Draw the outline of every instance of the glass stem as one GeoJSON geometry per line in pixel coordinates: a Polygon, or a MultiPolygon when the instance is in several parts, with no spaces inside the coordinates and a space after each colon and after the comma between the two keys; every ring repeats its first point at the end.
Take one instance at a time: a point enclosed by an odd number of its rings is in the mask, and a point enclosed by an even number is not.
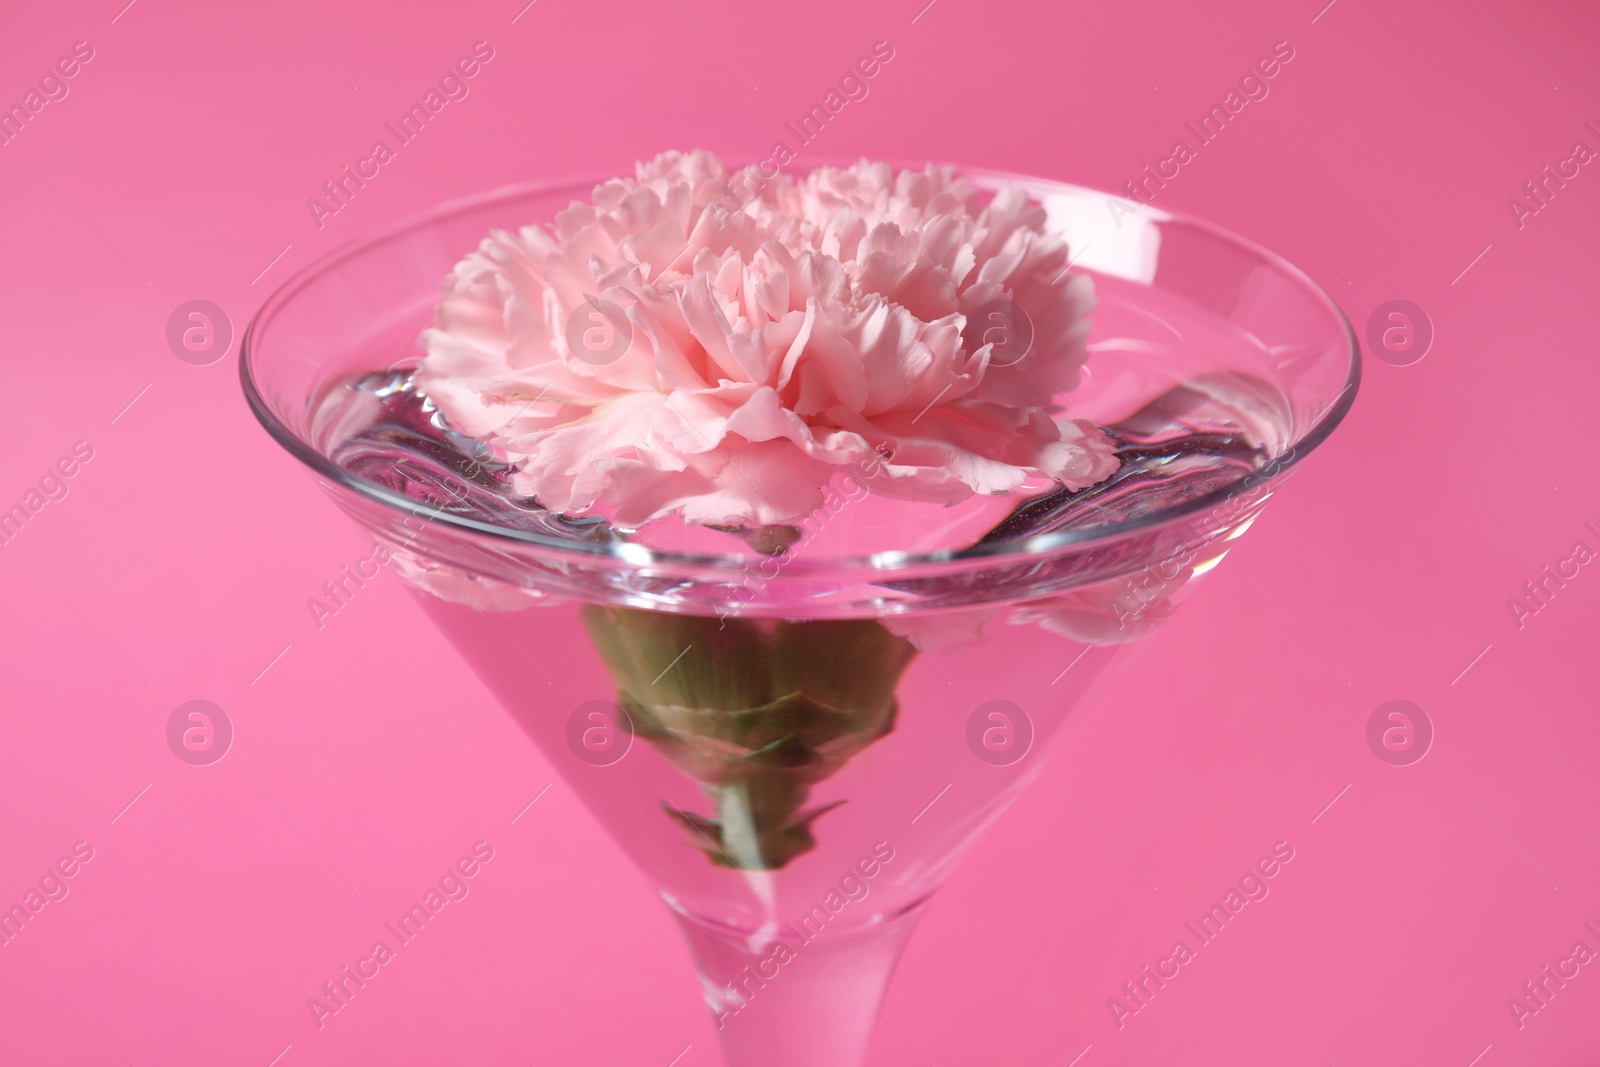
{"type": "Polygon", "coordinates": [[[889,921],[835,936],[825,931],[812,935],[804,920],[752,934],[675,912],[696,959],[704,995],[716,1021],[727,1067],[861,1067],[867,1054],[881,1002],[896,964],[923,911],[920,905],[889,921]]]}

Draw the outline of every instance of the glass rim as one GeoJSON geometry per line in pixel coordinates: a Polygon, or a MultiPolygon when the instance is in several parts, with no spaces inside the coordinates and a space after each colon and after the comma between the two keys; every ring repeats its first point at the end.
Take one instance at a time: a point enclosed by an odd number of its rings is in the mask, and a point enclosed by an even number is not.
{"type": "MultiPolygon", "coordinates": [[[[262,332],[274,314],[314,281],[353,257],[406,236],[444,218],[471,213],[484,217],[483,206],[536,195],[591,188],[615,175],[596,178],[556,178],[509,184],[432,206],[362,236],[353,237],[301,267],[268,295],[241,333],[238,364],[242,389],[252,413],[276,442],[325,481],[409,515],[482,536],[570,556],[609,558],[628,566],[669,566],[746,571],[753,560],[747,553],[708,554],[656,549],[630,541],[576,542],[477,520],[427,505],[345,471],[277,417],[257,385],[251,364],[262,332]]],[[[1207,493],[1138,516],[1090,527],[923,553],[894,550],[787,563],[803,570],[890,570],[969,561],[986,565],[1046,558],[1074,548],[1110,540],[1205,512],[1247,495],[1286,474],[1326,440],[1349,413],[1362,378],[1361,355],[1357,333],[1339,304],[1325,288],[1281,255],[1226,228],[1186,212],[1152,208],[1157,219],[1184,223],[1256,256],[1307,288],[1342,327],[1349,358],[1344,387],[1303,434],[1291,439],[1285,452],[1261,467],[1207,493]]],[[[1117,199],[1125,199],[1107,191],[1040,176],[953,165],[958,175],[989,183],[1012,182],[1036,192],[1043,186],[1117,199]]],[[[825,158],[809,169],[841,163],[825,158]]]]}

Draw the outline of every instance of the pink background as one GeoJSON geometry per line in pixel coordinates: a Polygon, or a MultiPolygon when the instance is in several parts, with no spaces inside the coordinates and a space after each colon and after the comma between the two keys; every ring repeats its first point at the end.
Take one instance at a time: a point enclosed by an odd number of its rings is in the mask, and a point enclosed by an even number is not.
{"type": "Polygon", "coordinates": [[[362,536],[253,422],[239,394],[234,357],[196,368],[167,350],[166,319],[185,300],[217,301],[239,331],[274,284],[333,247],[454,195],[530,178],[614,171],[666,147],[702,145],[755,160],[878,39],[896,57],[802,155],[938,158],[1119,188],[1281,39],[1296,57],[1156,201],[1212,218],[1282,252],[1323,282],[1358,324],[1395,297],[1422,305],[1438,334],[1422,362],[1401,368],[1371,360],[1354,414],[1168,628],[1046,775],[1082,812],[1042,782],[994,829],[925,919],[886,1002],[872,1064],[1578,1064],[1600,1063],[1600,967],[1587,966],[1519,1030],[1505,1002],[1600,923],[1600,777],[1595,770],[1600,566],[1588,565],[1519,630],[1506,601],[1581,539],[1600,549],[1600,489],[1592,475],[1600,167],[1589,165],[1519,230],[1505,202],[1600,120],[1600,12],[1582,3],[1211,2],[980,4],[973,0],[771,5],[715,0],[580,3],[509,0],[343,6],[300,0],[11,5],[0,41],[0,101],[17,99],[79,39],[96,55],[0,154],[6,390],[0,507],[10,507],[80,439],[95,455],[0,554],[4,729],[0,753],[0,903],[15,900],[80,839],[95,857],[0,955],[0,1060],[33,1064],[627,1064],[696,1067],[720,1062],[681,939],[650,891],[559,782],[512,823],[556,775],[462,667],[411,675],[406,665],[450,656],[390,574],[317,630],[305,601],[367,550],[362,536]],[[476,840],[496,849],[470,893],[319,1033],[304,1002],[476,840]],[[1276,840],[1297,850],[1270,893],[1120,1031],[1105,1003],[1276,840]],[[319,232],[304,203],[478,39],[496,50],[470,89],[319,232]],[[163,733],[174,707],[199,697],[224,707],[238,734],[222,762],[194,768],[174,758],[163,733]],[[1364,740],[1368,715],[1396,697],[1422,706],[1438,736],[1421,763],[1386,766],[1364,740]]]}

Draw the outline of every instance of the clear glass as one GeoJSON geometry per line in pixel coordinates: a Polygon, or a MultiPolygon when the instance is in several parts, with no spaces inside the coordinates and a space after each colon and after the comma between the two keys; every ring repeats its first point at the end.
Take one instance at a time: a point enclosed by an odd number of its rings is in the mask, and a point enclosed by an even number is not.
{"type": "MultiPolygon", "coordinates": [[[[241,370],[246,396],[263,424],[381,544],[432,619],[655,886],[689,939],[729,1063],[737,1067],[850,1067],[862,1060],[891,971],[924,905],[978,835],[1043,768],[1111,664],[1164,619],[1246,528],[1282,476],[1325,438],[1348,410],[1360,375],[1356,340],[1327,294],[1284,260],[1214,226],[1145,208],[1116,218],[1104,193],[1042,180],[968,172],[982,186],[1019,182],[1043,204],[1099,290],[1088,379],[1068,397],[1076,415],[1160,440],[1165,425],[1199,414],[1254,427],[1254,460],[1184,474],[1182,458],[1069,519],[1025,526],[958,550],[832,558],[822,552],[686,554],[500,524],[469,501],[470,470],[359,478],[330,458],[350,430],[339,413],[356,375],[413,362],[446,274],[490,229],[547,220],[594,183],[511,188],[433,213],[309,267],[272,295],[245,332],[241,370]]],[[[827,521],[849,523],[875,512],[847,497],[827,521]]]]}

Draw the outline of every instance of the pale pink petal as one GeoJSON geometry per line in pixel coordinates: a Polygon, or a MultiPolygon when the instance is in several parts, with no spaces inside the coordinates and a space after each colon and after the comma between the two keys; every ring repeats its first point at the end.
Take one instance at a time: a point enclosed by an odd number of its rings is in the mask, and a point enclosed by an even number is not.
{"type": "Polygon", "coordinates": [[[872,493],[947,503],[1056,483],[1077,488],[1102,480],[1118,466],[1114,450],[1099,429],[1060,417],[1084,359],[1094,294],[1089,278],[1066,271],[1070,251],[1026,192],[1012,187],[985,194],[944,166],[899,173],[879,162],[819,168],[798,179],[748,168],[730,176],[714,155],[666,152],[560,212],[551,227],[491,234],[448,277],[417,382],[456,427],[483,439],[517,467],[516,488],[562,514],[600,513],[627,527],[677,513],[687,523],[760,524],[794,521],[813,511],[839,470],[867,470],[872,493]],[[567,341],[572,329],[618,327],[597,310],[603,302],[621,309],[631,339],[618,358],[599,364],[567,341]],[[987,319],[996,307],[1011,307],[1031,325],[1033,342],[1024,355],[993,339],[987,319]]]}

